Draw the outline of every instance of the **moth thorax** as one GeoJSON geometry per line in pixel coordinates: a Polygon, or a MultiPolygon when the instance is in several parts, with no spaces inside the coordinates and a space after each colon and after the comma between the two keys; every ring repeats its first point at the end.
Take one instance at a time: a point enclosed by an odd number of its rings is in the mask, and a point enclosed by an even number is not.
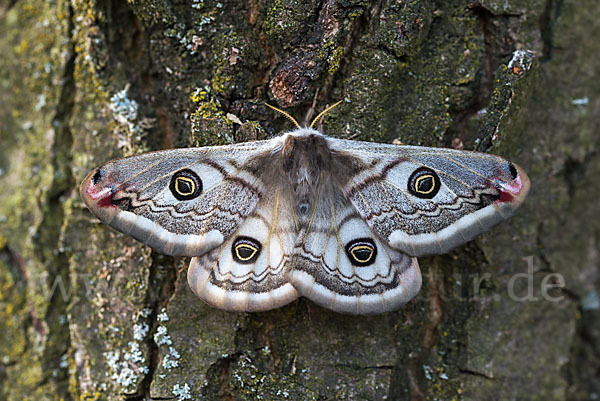
{"type": "Polygon", "coordinates": [[[312,200],[307,198],[297,200],[296,205],[296,215],[298,223],[301,227],[305,227],[309,222],[313,206],[312,200]]]}
{"type": "Polygon", "coordinates": [[[290,134],[286,136],[281,151],[282,160],[284,169],[296,196],[298,207],[304,199],[312,197],[318,185],[320,175],[322,171],[328,169],[331,164],[331,153],[326,140],[321,134],[314,132],[303,135],[298,135],[290,134]]]}

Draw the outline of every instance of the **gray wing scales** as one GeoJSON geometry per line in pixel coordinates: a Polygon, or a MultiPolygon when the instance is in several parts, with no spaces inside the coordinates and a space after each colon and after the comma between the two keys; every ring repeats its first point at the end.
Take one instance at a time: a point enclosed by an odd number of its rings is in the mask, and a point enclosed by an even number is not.
{"type": "Polygon", "coordinates": [[[210,148],[168,150],[112,161],[92,171],[80,186],[81,196],[88,207],[99,219],[120,231],[130,235],[163,254],[191,256],[201,255],[218,246],[230,237],[237,227],[254,209],[265,192],[265,186],[256,170],[252,168],[252,160],[257,155],[268,154],[272,146],[266,142],[210,148]]]}
{"type": "Polygon", "coordinates": [[[339,140],[332,140],[331,146],[338,155],[350,155],[363,167],[341,184],[345,194],[371,228],[392,247],[414,256],[443,253],[470,240],[499,222],[511,216],[524,200],[529,188],[529,181],[525,173],[517,166],[497,156],[473,152],[444,149],[388,145],[339,140]]]}

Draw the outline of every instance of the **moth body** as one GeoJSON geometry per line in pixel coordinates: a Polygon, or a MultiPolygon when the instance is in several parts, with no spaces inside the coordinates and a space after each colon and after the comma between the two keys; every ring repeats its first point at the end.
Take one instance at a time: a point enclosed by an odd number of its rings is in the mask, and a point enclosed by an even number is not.
{"type": "Polygon", "coordinates": [[[81,184],[81,195],[88,208],[102,221],[165,254],[192,256],[187,279],[193,291],[210,305],[233,311],[260,311],[282,306],[302,295],[321,305],[342,313],[369,314],[394,310],[414,297],[421,286],[421,277],[416,256],[446,252],[512,215],[525,198],[529,188],[529,179],[519,167],[497,156],[456,150],[380,144],[331,138],[311,128],[301,128],[269,140],[217,147],[167,150],[111,161],[91,172],[81,184]]]}

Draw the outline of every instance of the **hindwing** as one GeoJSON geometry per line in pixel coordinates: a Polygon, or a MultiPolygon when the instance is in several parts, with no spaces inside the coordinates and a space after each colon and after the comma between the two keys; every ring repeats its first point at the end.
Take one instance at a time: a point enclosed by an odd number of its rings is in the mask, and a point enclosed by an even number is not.
{"type": "Polygon", "coordinates": [[[297,232],[293,217],[289,191],[283,194],[281,188],[272,184],[267,193],[258,204],[254,211],[244,220],[225,243],[202,256],[193,258],[188,271],[188,281],[195,294],[211,305],[231,311],[262,311],[272,309],[291,302],[299,296],[295,288],[289,283],[287,274],[289,270],[297,232]]]}
{"type": "Polygon", "coordinates": [[[309,225],[300,232],[294,251],[289,275],[290,281],[302,295],[323,306],[338,312],[354,314],[373,314],[394,310],[407,302],[417,294],[421,285],[421,275],[416,258],[411,257],[390,247],[361,218],[354,207],[345,197],[328,176],[323,176],[309,225]]]}

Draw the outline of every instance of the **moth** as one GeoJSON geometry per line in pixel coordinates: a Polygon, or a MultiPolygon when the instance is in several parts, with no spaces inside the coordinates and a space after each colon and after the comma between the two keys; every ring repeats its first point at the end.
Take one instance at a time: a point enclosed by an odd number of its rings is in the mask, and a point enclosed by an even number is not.
{"type": "Polygon", "coordinates": [[[519,166],[494,155],[458,150],[361,142],[329,137],[312,128],[298,128],[273,139],[223,146],[159,151],[111,161],[92,171],[81,184],[80,193],[89,210],[103,222],[164,254],[192,257],[187,274],[188,283],[195,294],[210,305],[230,311],[265,311],[282,306],[302,296],[336,312],[352,314],[375,314],[395,310],[413,298],[419,291],[422,281],[417,257],[443,253],[470,240],[513,214],[526,197],[530,186],[529,178],[519,166]]]}

